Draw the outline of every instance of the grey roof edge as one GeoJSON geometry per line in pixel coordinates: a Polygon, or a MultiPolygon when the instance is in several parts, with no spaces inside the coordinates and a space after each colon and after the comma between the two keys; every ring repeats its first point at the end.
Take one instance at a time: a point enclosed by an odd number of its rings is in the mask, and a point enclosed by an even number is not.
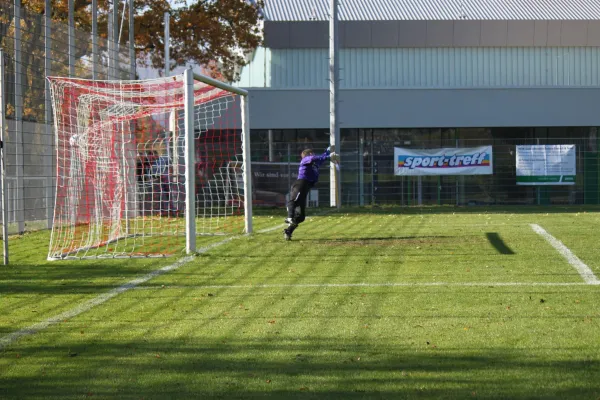
{"type": "MultiPolygon", "coordinates": [[[[462,21],[466,20],[533,21],[600,21],[600,0],[594,0],[340,0],[339,11],[341,21],[462,21]]],[[[265,0],[264,15],[266,21],[279,22],[328,21],[329,0],[265,0]]]]}

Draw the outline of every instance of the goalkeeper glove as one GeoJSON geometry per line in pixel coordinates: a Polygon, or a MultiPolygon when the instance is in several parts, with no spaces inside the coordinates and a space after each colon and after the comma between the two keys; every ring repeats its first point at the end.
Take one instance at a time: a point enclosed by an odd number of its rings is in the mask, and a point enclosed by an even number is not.
{"type": "Polygon", "coordinates": [[[328,147],[327,147],[326,151],[329,153],[333,152],[335,151],[335,147],[336,146],[332,145],[328,147]]]}

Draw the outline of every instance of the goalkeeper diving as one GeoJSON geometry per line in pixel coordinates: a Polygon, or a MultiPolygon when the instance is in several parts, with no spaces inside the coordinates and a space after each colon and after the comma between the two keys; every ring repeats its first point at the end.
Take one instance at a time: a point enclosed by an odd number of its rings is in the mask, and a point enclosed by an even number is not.
{"type": "Polygon", "coordinates": [[[287,203],[287,208],[288,216],[284,221],[289,225],[284,231],[284,239],[288,241],[292,239],[292,235],[294,231],[305,219],[306,202],[310,189],[318,182],[319,176],[319,167],[328,159],[336,159],[337,155],[333,152],[335,147],[330,145],[322,155],[316,155],[312,149],[305,149],[301,154],[301,158],[297,180],[291,186],[289,201],[287,203]]]}

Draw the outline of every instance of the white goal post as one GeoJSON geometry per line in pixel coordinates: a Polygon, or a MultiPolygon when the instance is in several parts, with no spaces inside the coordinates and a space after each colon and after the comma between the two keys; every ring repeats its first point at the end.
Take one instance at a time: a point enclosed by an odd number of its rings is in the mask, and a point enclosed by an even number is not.
{"type": "Polygon", "coordinates": [[[48,259],[115,257],[147,257],[196,252],[196,236],[252,233],[252,193],[248,92],[194,72],[190,68],[180,75],[148,80],[128,81],[98,81],[68,78],[50,77],[57,161],[57,185],[53,223],[48,259]],[[242,170],[243,182],[233,185],[230,176],[242,170]]]}

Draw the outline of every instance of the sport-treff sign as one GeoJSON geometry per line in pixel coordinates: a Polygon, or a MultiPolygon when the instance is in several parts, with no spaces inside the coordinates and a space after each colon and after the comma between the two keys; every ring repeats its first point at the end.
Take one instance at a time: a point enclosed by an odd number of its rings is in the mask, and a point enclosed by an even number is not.
{"type": "Polygon", "coordinates": [[[575,185],[576,175],[576,145],[520,145],[516,147],[516,179],[518,185],[575,185]]]}
{"type": "Polygon", "coordinates": [[[394,164],[395,175],[407,176],[424,175],[487,175],[493,173],[492,152],[492,145],[472,148],[450,148],[428,149],[418,149],[394,148],[394,164]]]}

